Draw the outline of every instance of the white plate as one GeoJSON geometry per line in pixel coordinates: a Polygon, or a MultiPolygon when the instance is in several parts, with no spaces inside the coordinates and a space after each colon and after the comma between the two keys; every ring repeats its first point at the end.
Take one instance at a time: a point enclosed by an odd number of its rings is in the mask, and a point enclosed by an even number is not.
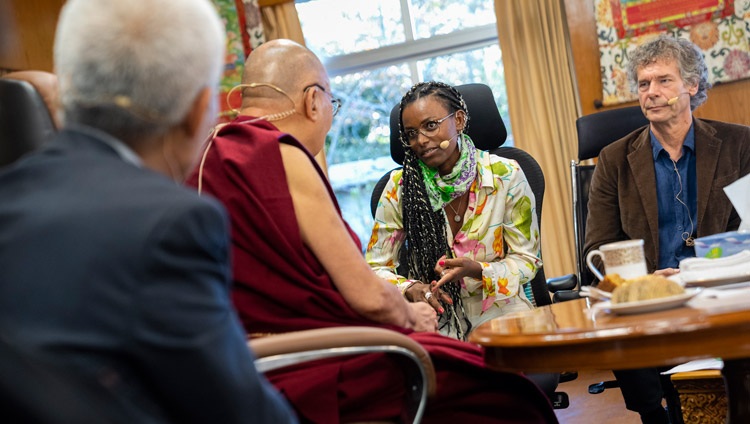
{"type": "Polygon", "coordinates": [[[681,306],[699,293],[702,288],[694,288],[690,289],[686,289],[684,293],[673,296],[661,298],[642,301],[602,305],[603,308],[608,309],[612,312],[620,315],[635,314],[664,310],[681,306]]]}
{"type": "Polygon", "coordinates": [[[706,276],[694,275],[692,276],[676,274],[681,280],[685,287],[714,287],[738,283],[750,281],[750,271],[730,276],[706,276]]]}
{"type": "Polygon", "coordinates": [[[603,300],[607,300],[611,299],[612,293],[592,287],[587,285],[588,286],[582,286],[580,290],[582,296],[585,295],[597,299],[603,300]]]}

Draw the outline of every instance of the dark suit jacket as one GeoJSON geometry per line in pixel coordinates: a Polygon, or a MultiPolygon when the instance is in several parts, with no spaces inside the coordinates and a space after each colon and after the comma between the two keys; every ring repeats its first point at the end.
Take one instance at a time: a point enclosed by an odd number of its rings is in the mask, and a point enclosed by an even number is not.
{"type": "Polygon", "coordinates": [[[122,402],[142,416],[180,423],[273,423],[294,421],[286,404],[257,371],[229,298],[228,220],[225,211],[217,202],[204,198],[157,173],[124,161],[111,147],[98,138],[102,134],[90,129],[62,131],[45,149],[18,162],[0,175],[0,327],[14,343],[42,354],[61,365],[99,380],[113,391],[122,402]]]}
{"type": "MultiPolygon", "coordinates": [[[[649,272],[653,272],[658,265],[659,252],[658,239],[658,210],[654,164],[648,126],[632,133],[608,146],[601,151],[590,187],[589,209],[586,227],[585,254],[609,242],[630,239],[644,239],[644,249],[649,272]]],[[[694,118],[697,189],[697,216],[696,229],[699,237],[738,229],[740,218],[723,190],[725,186],[750,172],[750,127],[694,118]]]]}

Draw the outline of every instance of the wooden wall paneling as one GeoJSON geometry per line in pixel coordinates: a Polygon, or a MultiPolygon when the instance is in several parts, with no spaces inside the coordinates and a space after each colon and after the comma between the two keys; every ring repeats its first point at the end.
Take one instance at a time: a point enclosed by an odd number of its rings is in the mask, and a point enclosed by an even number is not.
{"type": "Polygon", "coordinates": [[[746,125],[750,125],[750,79],[716,85],[708,91],[708,100],[694,111],[694,115],[700,118],[717,120],[736,123],[746,125]]]}
{"type": "MultiPolygon", "coordinates": [[[[587,115],[598,111],[637,104],[632,102],[610,107],[596,108],[594,102],[602,98],[601,74],[594,8],[594,0],[564,0],[571,40],[571,46],[579,93],[582,114],[587,115]]],[[[708,101],[694,112],[696,117],[750,125],[750,79],[717,85],[708,92],[708,101]]]]}
{"type": "Polygon", "coordinates": [[[32,70],[53,71],[53,43],[56,26],[59,13],[65,0],[2,0],[0,7],[0,55],[0,68],[19,70],[32,70]]]}

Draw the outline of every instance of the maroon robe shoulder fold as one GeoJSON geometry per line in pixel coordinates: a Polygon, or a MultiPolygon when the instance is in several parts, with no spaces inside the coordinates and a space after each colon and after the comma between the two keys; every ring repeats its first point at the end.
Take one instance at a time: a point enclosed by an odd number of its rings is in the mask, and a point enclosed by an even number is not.
{"type": "MultiPolygon", "coordinates": [[[[404,328],[380,324],[364,318],[349,306],[313,253],[302,241],[287,183],[279,146],[284,142],[306,152],[326,185],[331,198],[338,209],[334,194],[323,173],[307,150],[294,137],[283,133],[266,121],[241,116],[221,129],[211,143],[202,165],[191,176],[188,183],[219,199],[229,210],[232,228],[234,286],[233,300],[241,320],[249,334],[278,333],[333,326],[376,326],[398,331],[416,340],[429,352],[436,369],[438,386],[436,397],[429,404],[423,421],[428,424],[442,422],[456,424],[456,420],[473,420],[472,424],[489,422],[506,423],[537,423],[557,422],[548,400],[531,382],[519,375],[492,371],[484,366],[481,348],[433,333],[416,333],[404,328]]],[[[303,422],[326,423],[386,419],[398,416],[405,396],[404,376],[393,359],[380,354],[324,361],[314,366],[297,367],[268,375],[269,380],[288,398],[303,422]]]]}

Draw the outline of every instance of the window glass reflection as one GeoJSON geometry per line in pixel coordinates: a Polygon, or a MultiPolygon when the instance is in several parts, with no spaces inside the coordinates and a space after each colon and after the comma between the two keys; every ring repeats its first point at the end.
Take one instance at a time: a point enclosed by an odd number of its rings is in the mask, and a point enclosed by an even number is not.
{"type": "Polygon", "coordinates": [[[344,217],[365,246],[369,238],[372,224],[370,205],[371,194],[377,180],[388,171],[398,166],[390,157],[390,127],[389,118],[392,107],[398,103],[402,95],[412,84],[412,79],[407,65],[387,67],[335,77],[331,82],[332,90],[340,96],[346,106],[341,111],[334,121],[326,142],[326,151],[329,179],[340,204],[344,217]]]}
{"type": "Polygon", "coordinates": [[[400,0],[309,0],[311,1],[296,1],[296,7],[301,23],[307,46],[322,59],[334,56],[373,49],[406,41],[405,37],[400,4],[400,0]]]}
{"type": "Polygon", "coordinates": [[[460,30],[490,24],[494,24],[496,20],[493,1],[481,0],[443,0],[439,1],[429,0],[410,0],[410,6],[415,35],[415,39],[426,38],[436,35],[447,34],[460,30]]]}
{"type": "Polygon", "coordinates": [[[416,62],[421,80],[436,80],[445,82],[452,85],[457,85],[469,83],[483,83],[490,86],[495,96],[495,101],[499,108],[500,114],[508,131],[508,140],[504,145],[508,146],[513,144],[510,126],[510,120],[501,51],[498,45],[493,45],[483,48],[426,59],[416,62]]]}

